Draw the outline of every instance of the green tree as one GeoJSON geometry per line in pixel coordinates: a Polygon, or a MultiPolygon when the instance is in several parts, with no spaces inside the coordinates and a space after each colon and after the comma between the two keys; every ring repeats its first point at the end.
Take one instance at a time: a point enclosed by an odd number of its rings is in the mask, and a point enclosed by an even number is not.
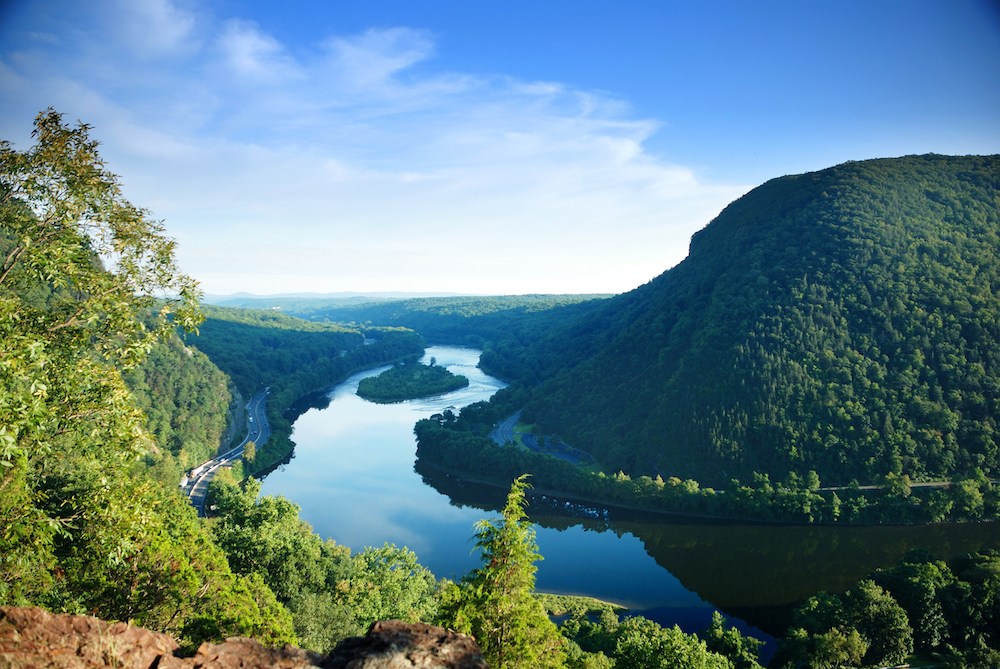
{"type": "Polygon", "coordinates": [[[616,666],[622,666],[631,669],[732,669],[733,665],[726,657],[709,651],[705,643],[693,635],[686,634],[677,627],[665,628],[641,616],[635,616],[625,620],[618,628],[618,642],[616,652],[616,666]]]}
{"type": "Polygon", "coordinates": [[[537,551],[533,526],[527,521],[525,512],[527,483],[527,474],[514,480],[499,522],[484,520],[476,524],[476,545],[482,551],[483,565],[464,578],[460,586],[445,589],[442,605],[442,619],[445,624],[475,636],[489,664],[496,669],[563,667],[565,663],[565,642],[539,602],[533,595],[536,568],[534,563],[541,558],[537,551]]]}
{"type": "Polygon", "coordinates": [[[913,651],[913,633],[907,616],[904,610],[888,592],[870,580],[863,580],[844,595],[844,611],[853,626],[870,645],[865,657],[865,663],[881,666],[901,663],[913,651]]]}
{"type": "Polygon", "coordinates": [[[743,636],[735,627],[725,628],[724,619],[721,613],[715,611],[710,625],[704,636],[708,649],[729,658],[734,664],[737,669],[760,669],[759,652],[764,643],[752,637],[743,636]]]}
{"type": "Polygon", "coordinates": [[[347,591],[347,597],[356,616],[365,628],[377,620],[396,619],[412,622],[431,620],[436,613],[436,581],[432,573],[418,562],[416,554],[407,548],[400,548],[388,543],[378,548],[367,548],[354,557],[354,573],[342,587],[347,591]]]}
{"type": "Polygon", "coordinates": [[[116,176],[107,171],[85,124],[70,127],[51,109],[35,118],[34,146],[23,152],[0,142],[0,604],[38,604],[57,609],[88,611],[111,619],[128,620],[177,634],[188,643],[235,634],[252,634],[274,644],[295,640],[286,613],[270,591],[232,575],[224,557],[172,483],[169,490],[151,480],[136,463],[154,447],[143,416],[121,376],[178,325],[192,330],[199,322],[196,283],[175,267],[173,241],[164,235],[162,226],[124,198],[116,176]]]}

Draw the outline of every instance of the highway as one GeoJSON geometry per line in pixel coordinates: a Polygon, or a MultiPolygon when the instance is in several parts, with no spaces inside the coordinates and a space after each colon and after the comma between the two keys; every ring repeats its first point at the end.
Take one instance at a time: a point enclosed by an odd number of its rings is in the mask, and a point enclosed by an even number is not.
{"type": "Polygon", "coordinates": [[[205,516],[205,500],[210,482],[220,469],[243,455],[245,446],[252,441],[258,447],[265,443],[271,434],[266,415],[266,402],[269,389],[265,389],[255,394],[247,404],[247,435],[239,445],[194,468],[181,482],[181,488],[188,497],[200,516],[205,516]]]}
{"type": "Polygon", "coordinates": [[[516,443],[515,428],[520,420],[522,413],[521,409],[514,414],[501,422],[492,430],[489,436],[497,445],[503,446],[503,445],[516,443]]]}

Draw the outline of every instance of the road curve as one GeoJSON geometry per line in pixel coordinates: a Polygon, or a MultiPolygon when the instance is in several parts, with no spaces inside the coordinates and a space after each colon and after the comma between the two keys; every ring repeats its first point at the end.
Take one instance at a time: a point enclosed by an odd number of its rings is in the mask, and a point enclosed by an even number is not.
{"type": "Polygon", "coordinates": [[[522,411],[519,410],[511,416],[497,424],[488,436],[497,444],[501,446],[508,444],[512,444],[516,442],[516,438],[514,430],[522,415],[522,411]]]}
{"type": "Polygon", "coordinates": [[[247,444],[252,441],[258,447],[266,442],[271,433],[266,414],[266,401],[270,389],[265,388],[254,395],[246,405],[247,417],[247,434],[239,445],[194,468],[181,482],[181,488],[201,516],[205,515],[205,500],[210,482],[221,468],[241,457],[247,444]]]}

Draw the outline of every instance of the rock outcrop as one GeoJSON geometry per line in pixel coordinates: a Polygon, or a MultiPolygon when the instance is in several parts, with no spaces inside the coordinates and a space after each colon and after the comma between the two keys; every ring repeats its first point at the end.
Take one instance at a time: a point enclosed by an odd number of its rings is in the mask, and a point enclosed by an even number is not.
{"type": "Polygon", "coordinates": [[[476,642],[472,637],[456,633],[443,628],[420,623],[412,624],[393,620],[375,622],[366,636],[347,639],[337,646],[324,661],[324,668],[331,669],[489,669],[476,642]]]}
{"type": "Polygon", "coordinates": [[[37,608],[0,607],[0,669],[94,669],[112,667],[122,669],[488,669],[475,640],[470,637],[429,625],[387,621],[375,622],[367,636],[345,640],[326,657],[290,646],[279,649],[265,648],[252,639],[231,638],[220,644],[203,643],[193,657],[178,657],[179,644],[170,636],[123,623],[110,623],[88,616],[53,614],[37,608]]]}

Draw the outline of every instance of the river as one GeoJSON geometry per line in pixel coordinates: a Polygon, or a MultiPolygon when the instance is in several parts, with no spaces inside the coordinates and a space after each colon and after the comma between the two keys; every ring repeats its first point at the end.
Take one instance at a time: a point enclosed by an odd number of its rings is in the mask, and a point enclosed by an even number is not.
{"type": "MultiPolygon", "coordinates": [[[[741,620],[779,636],[788,606],[822,589],[837,592],[880,566],[890,565],[913,548],[925,548],[943,560],[970,551],[1000,547],[1000,529],[997,524],[924,527],[800,527],[694,522],[641,515],[579,510],[567,517],[564,503],[547,499],[529,508],[543,560],[539,563],[536,583],[539,591],[599,597],[643,612],[662,623],[677,623],[690,632],[704,628],[713,610],[720,609],[746,630],[741,620]]],[[[301,506],[301,516],[322,536],[357,550],[388,543],[409,547],[436,576],[457,579],[480,563],[472,539],[474,522],[495,515],[503,498],[502,491],[470,486],[439,476],[422,476],[414,470],[416,444],[412,429],[416,421],[449,408],[457,409],[490,396],[504,385],[476,368],[479,350],[439,346],[428,348],[424,357],[470,379],[470,386],[442,396],[391,404],[373,404],[355,395],[359,379],[379,373],[384,367],[359,373],[331,390],[327,408],[309,410],[296,420],[292,437],[296,444],[293,460],[264,478],[261,494],[281,494],[301,506]]]]}

